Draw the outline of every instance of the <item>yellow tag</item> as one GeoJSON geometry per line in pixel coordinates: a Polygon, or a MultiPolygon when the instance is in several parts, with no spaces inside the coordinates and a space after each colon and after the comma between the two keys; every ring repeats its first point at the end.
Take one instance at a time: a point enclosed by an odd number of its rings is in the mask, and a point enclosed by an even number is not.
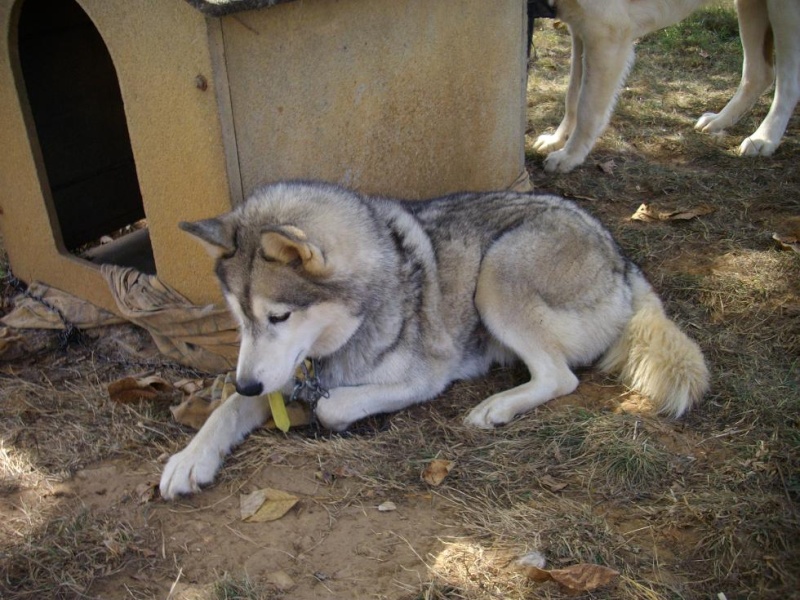
{"type": "Polygon", "coordinates": [[[268,399],[272,414],[273,419],[277,428],[285,433],[289,430],[291,423],[286,408],[283,395],[280,391],[268,393],[268,399]]]}

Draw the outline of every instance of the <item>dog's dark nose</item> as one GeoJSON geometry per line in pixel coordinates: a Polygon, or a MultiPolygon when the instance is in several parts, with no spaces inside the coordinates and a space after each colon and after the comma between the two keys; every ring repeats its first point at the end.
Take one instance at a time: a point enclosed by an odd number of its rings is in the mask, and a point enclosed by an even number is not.
{"type": "Polygon", "coordinates": [[[256,381],[244,381],[242,382],[237,382],[235,387],[237,392],[241,395],[246,396],[260,396],[263,392],[263,386],[260,382],[256,381]]]}

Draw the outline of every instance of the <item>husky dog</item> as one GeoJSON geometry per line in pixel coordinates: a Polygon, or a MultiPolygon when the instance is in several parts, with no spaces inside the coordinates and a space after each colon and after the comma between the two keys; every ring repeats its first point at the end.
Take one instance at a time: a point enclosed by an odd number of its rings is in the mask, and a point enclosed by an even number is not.
{"type": "MultiPolygon", "coordinates": [[[[571,65],[564,118],[554,133],[539,136],[534,144],[535,150],[548,154],[544,162],[545,171],[568,172],[583,162],[609,121],[619,91],[633,61],[635,40],[643,35],[678,22],[711,0],[548,0],[554,7],[558,18],[568,25],[572,39],[571,65]]],[[[757,130],[740,144],[738,154],[746,156],[770,156],[778,147],[800,95],[800,2],[796,0],[735,0],[744,55],[741,83],[733,97],[719,114],[705,113],[694,127],[706,133],[719,132],[735,124],[774,82],[775,92],[770,111],[757,130]]]]}
{"type": "Polygon", "coordinates": [[[237,372],[237,392],[214,412],[188,446],[168,461],[159,486],[164,499],[191,492],[212,481],[224,455],[270,415],[266,393],[292,386],[296,368],[307,356],[316,359],[319,382],[328,392],[316,403],[316,418],[325,426],[338,432],[366,416],[397,410],[432,399],[455,380],[483,375],[492,364],[521,359],[530,371],[531,381],[483,400],[466,415],[466,424],[491,429],[553,398],[572,392],[579,383],[571,368],[598,362],[600,368],[620,374],[623,382],[649,396],[659,411],[678,418],[706,392],[709,377],[700,349],[665,315],[661,302],[638,268],[623,257],[606,228],[572,202],[553,196],[506,192],[458,194],[420,202],[365,197],[334,185],[312,182],[283,182],[257,189],[245,203],[221,217],[180,225],[201,240],[217,259],[215,270],[227,302],[242,327],[237,372]]]}

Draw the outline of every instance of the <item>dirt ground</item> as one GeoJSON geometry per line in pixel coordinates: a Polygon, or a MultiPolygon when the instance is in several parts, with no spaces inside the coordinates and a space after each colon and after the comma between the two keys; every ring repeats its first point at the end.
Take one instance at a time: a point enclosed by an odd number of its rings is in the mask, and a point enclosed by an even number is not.
{"type": "MultiPolygon", "coordinates": [[[[799,500],[800,496],[800,254],[779,247],[771,236],[800,215],[800,122],[796,114],[775,158],[743,159],[734,154],[741,137],[754,130],[768,108],[768,96],[742,124],[725,136],[707,137],[692,130],[693,119],[710,107],[720,109],[737,85],[741,58],[731,9],[708,11],[684,26],[645,39],[611,125],[583,167],[567,175],[545,175],[538,154],[529,153],[528,167],[536,188],[568,196],[607,223],[626,253],[642,266],[676,321],[701,344],[712,371],[712,391],[690,416],[674,423],[647,413],[647,401],[591,369],[580,372],[580,388],[495,432],[477,431],[461,426],[461,417],[479,400],[526,378],[522,369],[497,369],[481,381],[457,383],[435,403],[372,419],[339,436],[305,426],[285,434],[265,429],[255,433],[228,459],[216,483],[198,495],[168,503],[154,489],[167,456],[185,446],[193,431],[174,422],[167,407],[182,398],[178,390],[141,403],[122,404],[110,400],[106,385],[124,376],[159,375],[170,382],[212,376],[161,361],[144,332],[123,325],[66,339],[57,332],[25,331],[28,352],[0,363],[0,594],[3,598],[202,599],[243,598],[431,599],[562,598],[569,594],[555,582],[536,582],[516,561],[535,552],[552,570],[585,564],[606,566],[618,572],[610,583],[578,597],[615,599],[800,598],[799,500]],[[240,496],[267,487],[291,493],[300,500],[280,519],[262,523],[241,520],[240,496]],[[712,212],[684,220],[643,223],[629,219],[643,201],[664,211],[709,206],[712,212]],[[421,473],[435,460],[448,460],[453,470],[436,486],[422,480],[421,473]],[[694,40],[713,33],[712,49],[694,40]]],[[[529,143],[560,119],[570,50],[566,33],[543,20],[535,37],[537,54],[529,82],[529,143]]],[[[6,277],[1,312],[10,311],[17,288],[6,277]]]]}

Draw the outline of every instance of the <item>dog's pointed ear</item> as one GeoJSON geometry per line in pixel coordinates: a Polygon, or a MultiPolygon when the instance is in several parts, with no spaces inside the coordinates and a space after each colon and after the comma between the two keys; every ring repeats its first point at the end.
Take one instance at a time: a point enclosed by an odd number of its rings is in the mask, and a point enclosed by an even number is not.
{"type": "Polygon", "coordinates": [[[230,223],[221,218],[214,218],[192,222],[179,222],[179,228],[198,238],[212,257],[217,258],[226,254],[232,254],[235,250],[234,230],[230,223]]]}
{"type": "Polygon", "coordinates": [[[262,230],[261,241],[262,249],[267,259],[289,265],[298,263],[309,275],[320,276],[326,274],[328,270],[323,252],[319,247],[309,241],[305,233],[297,227],[291,226],[284,226],[262,230]]]}

